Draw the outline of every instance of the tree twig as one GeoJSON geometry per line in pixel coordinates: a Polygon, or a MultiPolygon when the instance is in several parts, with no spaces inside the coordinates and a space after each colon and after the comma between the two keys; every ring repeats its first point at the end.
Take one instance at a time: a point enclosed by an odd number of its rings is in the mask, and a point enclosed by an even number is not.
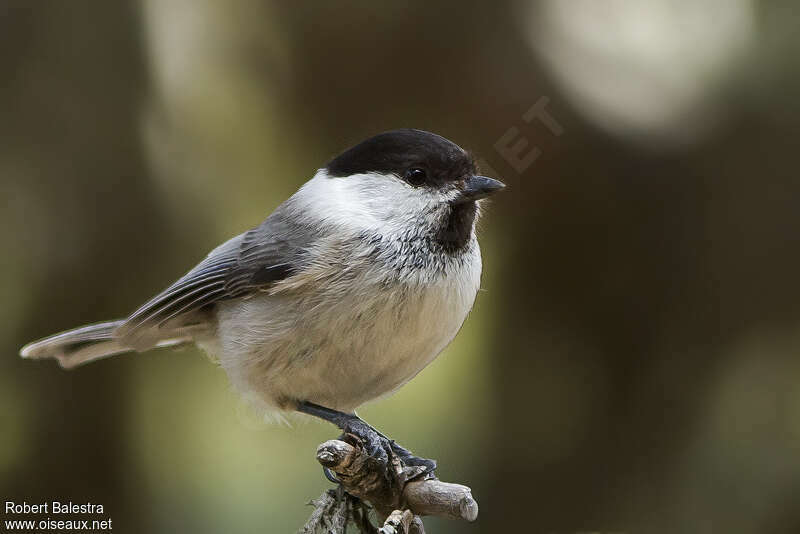
{"type": "Polygon", "coordinates": [[[467,486],[440,481],[431,475],[419,476],[424,468],[405,466],[397,456],[392,455],[388,469],[376,462],[365,451],[357,437],[346,435],[342,439],[326,441],[317,448],[317,461],[334,472],[341,483],[337,489],[328,490],[318,499],[311,502],[316,507],[305,526],[299,531],[303,534],[344,534],[347,524],[352,522],[363,534],[425,534],[421,516],[435,516],[473,521],[477,518],[478,506],[467,486]],[[378,515],[380,529],[376,529],[369,520],[367,501],[378,515]]]}

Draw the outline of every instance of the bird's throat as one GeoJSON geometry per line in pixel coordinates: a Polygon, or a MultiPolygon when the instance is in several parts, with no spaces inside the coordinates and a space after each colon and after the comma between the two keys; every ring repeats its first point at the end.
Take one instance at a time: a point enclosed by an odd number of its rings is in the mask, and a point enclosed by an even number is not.
{"type": "Polygon", "coordinates": [[[477,204],[473,201],[451,205],[450,213],[447,215],[441,228],[437,234],[437,241],[443,248],[449,252],[456,252],[465,248],[469,242],[472,234],[477,212],[477,204]]]}

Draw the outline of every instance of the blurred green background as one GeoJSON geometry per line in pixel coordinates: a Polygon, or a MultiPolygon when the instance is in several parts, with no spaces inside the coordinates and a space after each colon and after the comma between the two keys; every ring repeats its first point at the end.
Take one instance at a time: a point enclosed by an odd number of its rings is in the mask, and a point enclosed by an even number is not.
{"type": "Polygon", "coordinates": [[[428,532],[800,533],[800,246],[798,155],[800,128],[800,13],[792,0],[442,2],[308,2],[149,0],[139,2],[4,0],[0,4],[0,159],[2,261],[0,265],[0,493],[4,500],[102,502],[118,533],[295,532],[311,511],[305,503],[328,487],[313,457],[317,444],[337,434],[325,424],[264,425],[234,394],[223,373],[194,350],[162,351],[108,360],[66,373],[51,362],[21,361],[16,350],[29,340],[84,323],[124,316],[199,260],[217,243],[256,224],[337,152],[374,133],[402,126],[433,130],[470,149],[509,189],[489,206],[481,227],[485,275],[475,309],[458,338],[437,361],[397,394],[360,410],[362,416],[416,452],[439,460],[441,478],[470,485],[482,509],[476,524],[427,520],[428,532]],[[548,112],[526,122],[524,115],[536,104],[548,112]]]}

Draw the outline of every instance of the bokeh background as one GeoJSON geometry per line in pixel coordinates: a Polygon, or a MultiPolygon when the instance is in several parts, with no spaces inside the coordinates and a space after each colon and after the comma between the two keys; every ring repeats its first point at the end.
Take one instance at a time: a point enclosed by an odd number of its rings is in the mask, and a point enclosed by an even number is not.
{"type": "Polygon", "coordinates": [[[0,494],[4,500],[102,502],[118,533],[295,532],[311,510],[305,503],[328,486],[314,460],[315,446],[336,433],[324,424],[265,425],[238,400],[223,373],[194,350],[162,351],[104,361],[67,373],[52,362],[21,361],[15,354],[23,342],[84,323],[123,316],[190,267],[217,243],[256,224],[337,152],[377,131],[415,126],[440,133],[471,149],[510,188],[490,205],[482,224],[484,288],[460,336],[437,361],[393,397],[363,408],[361,415],[420,454],[439,459],[441,478],[470,484],[482,510],[474,525],[428,520],[428,532],[800,533],[800,231],[798,161],[800,126],[800,11],[792,0],[653,0],[330,2],[147,0],[141,2],[4,0],[0,4],[0,235],[0,494]],[[548,112],[527,121],[533,105],[548,112]]]}

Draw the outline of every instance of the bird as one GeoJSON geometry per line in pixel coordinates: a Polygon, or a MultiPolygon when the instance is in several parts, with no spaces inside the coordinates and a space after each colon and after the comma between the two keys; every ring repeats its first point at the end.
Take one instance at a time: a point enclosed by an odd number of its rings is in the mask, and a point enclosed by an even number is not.
{"type": "Polygon", "coordinates": [[[32,359],[54,358],[67,370],[108,356],[143,352],[154,348],[196,344],[223,368],[237,390],[272,412],[305,414],[331,422],[345,433],[358,437],[370,455],[385,466],[393,454],[406,465],[422,466],[424,473],[434,473],[436,461],[416,456],[361,419],[354,410],[363,404],[395,392],[435,359],[456,336],[472,308],[480,286],[482,261],[475,228],[484,199],[506,187],[502,182],[479,174],[472,154],[442,136],[422,130],[406,128],[379,133],[351,147],[329,161],[259,225],[220,244],[188,272],[123,319],[101,322],[69,330],[25,345],[19,355],[32,359]]]}

